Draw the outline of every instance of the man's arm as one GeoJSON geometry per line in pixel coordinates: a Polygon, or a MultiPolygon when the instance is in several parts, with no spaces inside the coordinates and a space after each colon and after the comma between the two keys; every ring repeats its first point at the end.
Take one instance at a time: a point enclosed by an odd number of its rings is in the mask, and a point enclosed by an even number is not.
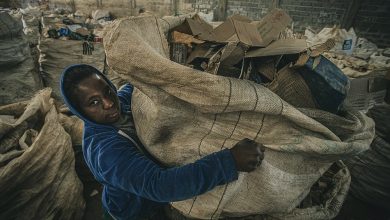
{"type": "Polygon", "coordinates": [[[120,138],[120,140],[110,144],[110,146],[101,146],[101,150],[98,156],[99,172],[104,180],[113,186],[151,200],[161,202],[170,202],[188,199],[195,196],[202,194],[212,189],[216,186],[236,180],[238,175],[234,159],[232,153],[227,149],[209,155],[193,163],[178,167],[165,169],[162,168],[143,155],[124,138],[120,138]]]}

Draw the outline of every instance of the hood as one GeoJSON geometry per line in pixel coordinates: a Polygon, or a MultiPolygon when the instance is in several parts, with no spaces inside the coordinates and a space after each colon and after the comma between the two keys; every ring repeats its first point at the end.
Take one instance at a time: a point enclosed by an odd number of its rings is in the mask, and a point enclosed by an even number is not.
{"type": "Polygon", "coordinates": [[[108,84],[113,90],[117,93],[116,87],[113,84],[106,76],[97,69],[89,65],[83,64],[75,64],[69,66],[65,68],[61,75],[60,82],[60,89],[61,95],[65,103],[68,107],[72,113],[81,119],[87,124],[103,126],[105,125],[98,124],[89,120],[80,112],[76,109],[75,105],[71,102],[70,98],[66,95],[64,87],[64,80],[66,77],[70,68],[81,66],[87,66],[91,67],[96,70],[96,71],[108,84]]]}

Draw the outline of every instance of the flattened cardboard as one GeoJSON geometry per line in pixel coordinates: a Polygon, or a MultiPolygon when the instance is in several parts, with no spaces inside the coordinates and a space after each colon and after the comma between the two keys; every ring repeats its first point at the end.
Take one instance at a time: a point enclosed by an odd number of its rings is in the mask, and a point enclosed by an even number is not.
{"type": "Polygon", "coordinates": [[[226,21],[216,28],[214,30],[212,33],[215,40],[217,42],[225,43],[230,42],[240,42],[245,44],[249,46],[264,46],[262,39],[258,32],[257,33],[256,25],[252,23],[250,19],[244,16],[238,15],[234,15],[229,17],[226,21]]]}
{"type": "Polygon", "coordinates": [[[279,35],[292,21],[292,20],[288,14],[284,11],[280,9],[276,8],[275,8],[259,21],[256,21],[252,23],[256,25],[257,29],[257,30],[261,37],[264,45],[268,45],[270,43],[274,40],[278,39],[279,35]]]}
{"type": "Polygon", "coordinates": [[[305,39],[281,39],[271,43],[270,45],[264,48],[260,48],[247,52],[246,56],[244,57],[260,57],[271,56],[287,54],[296,54],[306,50],[308,48],[305,39]]]}
{"type": "Polygon", "coordinates": [[[261,47],[265,46],[264,42],[263,42],[262,38],[257,31],[255,25],[250,23],[244,22],[237,20],[233,20],[234,25],[239,41],[247,45],[252,46],[256,46],[261,47]]]}
{"type": "Polygon", "coordinates": [[[232,66],[238,63],[244,58],[245,50],[246,48],[242,45],[239,44],[241,43],[233,42],[229,42],[222,51],[221,60],[220,58],[221,65],[228,66],[232,66]]]}
{"type": "Polygon", "coordinates": [[[215,40],[212,34],[213,30],[212,26],[202,19],[196,14],[193,18],[186,18],[185,22],[172,30],[191,35],[201,40],[206,40],[211,41],[215,40]]]}

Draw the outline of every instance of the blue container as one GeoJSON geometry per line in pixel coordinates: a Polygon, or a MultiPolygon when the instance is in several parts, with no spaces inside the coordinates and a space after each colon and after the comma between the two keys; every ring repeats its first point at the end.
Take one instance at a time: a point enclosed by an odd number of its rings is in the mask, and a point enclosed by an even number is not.
{"type": "Polygon", "coordinates": [[[304,66],[298,69],[298,71],[304,79],[306,83],[310,89],[313,97],[319,109],[334,113],[336,114],[343,102],[346,97],[349,87],[350,82],[347,76],[333,63],[323,56],[322,55],[316,58],[311,58],[306,62],[304,66]]]}

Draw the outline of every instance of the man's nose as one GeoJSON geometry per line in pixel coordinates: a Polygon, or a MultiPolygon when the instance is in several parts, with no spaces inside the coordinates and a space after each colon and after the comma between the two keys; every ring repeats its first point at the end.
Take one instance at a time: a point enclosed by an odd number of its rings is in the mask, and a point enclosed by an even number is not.
{"type": "Polygon", "coordinates": [[[113,107],[114,103],[110,98],[107,97],[103,99],[103,108],[105,109],[109,109],[113,107]]]}

